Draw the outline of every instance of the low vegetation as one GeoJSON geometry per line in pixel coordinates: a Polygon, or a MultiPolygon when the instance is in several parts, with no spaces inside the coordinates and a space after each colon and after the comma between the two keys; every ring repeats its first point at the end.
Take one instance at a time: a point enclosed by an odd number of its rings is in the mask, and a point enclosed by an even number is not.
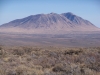
{"type": "Polygon", "coordinates": [[[39,47],[9,47],[1,46],[0,49],[0,75],[100,75],[100,47],[86,48],[64,48],[48,47],[41,48],[39,47]]]}

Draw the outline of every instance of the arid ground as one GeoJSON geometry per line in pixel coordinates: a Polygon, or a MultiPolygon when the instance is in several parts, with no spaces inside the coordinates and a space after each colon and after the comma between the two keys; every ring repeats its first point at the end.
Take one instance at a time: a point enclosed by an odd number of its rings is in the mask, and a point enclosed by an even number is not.
{"type": "Polygon", "coordinates": [[[0,75],[100,75],[100,33],[84,34],[63,34],[57,35],[45,34],[41,35],[35,34],[14,34],[0,33],[0,75]]]}
{"type": "Polygon", "coordinates": [[[96,47],[82,48],[74,48],[56,47],[27,47],[19,46],[21,47],[15,46],[11,47],[5,46],[0,46],[0,75],[100,75],[100,47],[96,47]]]}
{"type": "Polygon", "coordinates": [[[5,33],[0,33],[0,45],[17,46],[54,46],[69,47],[96,47],[100,46],[100,33],[92,33],[86,34],[88,33],[83,34],[85,33],[79,34],[80,33],[74,34],[69,34],[71,33],[67,34],[59,34],[53,35],[55,34],[51,35],[53,34],[15,34],[11,33],[13,34],[7,33],[9,34],[5,33]]]}

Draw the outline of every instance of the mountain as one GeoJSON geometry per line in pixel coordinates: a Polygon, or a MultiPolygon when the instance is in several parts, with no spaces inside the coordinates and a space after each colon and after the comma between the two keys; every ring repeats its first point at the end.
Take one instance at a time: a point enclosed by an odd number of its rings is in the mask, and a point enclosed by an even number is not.
{"type": "Polygon", "coordinates": [[[99,28],[98,28],[90,22],[86,20],[85,20],[78,16],[73,14],[74,13],[69,12],[68,13],[56,14],[58,13],[43,14],[32,15],[21,19],[17,19],[5,24],[1,25],[0,28],[0,32],[17,32],[21,33],[19,32],[28,33],[65,33],[75,31],[96,31],[100,30],[99,28]]]}

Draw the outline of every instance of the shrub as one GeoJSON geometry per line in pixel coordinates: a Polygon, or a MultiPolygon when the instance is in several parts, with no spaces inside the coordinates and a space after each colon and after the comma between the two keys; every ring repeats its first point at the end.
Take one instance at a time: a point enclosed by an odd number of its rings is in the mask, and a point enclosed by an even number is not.
{"type": "Polygon", "coordinates": [[[0,50],[2,50],[2,47],[0,47],[0,50]]]}
{"type": "Polygon", "coordinates": [[[74,54],[79,55],[77,54],[82,53],[82,50],[70,50],[68,51],[64,51],[66,52],[63,54],[67,55],[65,54],[72,55],[74,54]]]}
{"type": "Polygon", "coordinates": [[[2,48],[0,51],[0,58],[5,56],[6,54],[6,53],[2,48]]]}
{"type": "Polygon", "coordinates": [[[32,52],[32,48],[27,47],[23,47],[23,51],[24,50],[26,54],[30,54],[32,52]]]}
{"type": "Polygon", "coordinates": [[[20,55],[20,56],[24,55],[25,51],[21,49],[15,49],[14,51],[13,49],[13,54],[16,55],[20,55]]]}

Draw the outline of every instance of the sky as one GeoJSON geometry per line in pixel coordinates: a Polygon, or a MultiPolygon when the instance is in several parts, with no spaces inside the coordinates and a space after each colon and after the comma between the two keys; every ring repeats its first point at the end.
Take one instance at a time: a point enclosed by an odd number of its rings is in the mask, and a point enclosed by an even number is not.
{"type": "Polygon", "coordinates": [[[100,0],[0,0],[0,25],[4,24],[16,19],[20,19],[31,15],[42,14],[47,14],[52,12],[60,14],[63,13],[71,12],[76,15],[82,17],[82,18],[87,20],[94,24],[95,25],[100,28],[100,0]]]}

